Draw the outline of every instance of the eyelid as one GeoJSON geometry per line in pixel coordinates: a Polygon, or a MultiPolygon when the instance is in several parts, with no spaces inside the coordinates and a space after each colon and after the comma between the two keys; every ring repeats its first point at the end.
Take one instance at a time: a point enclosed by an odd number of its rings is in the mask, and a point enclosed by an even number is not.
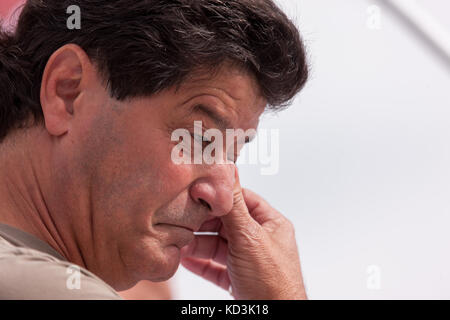
{"type": "MultiPolygon", "coordinates": [[[[202,135],[202,136],[196,134],[192,132],[191,131],[191,136],[192,136],[194,140],[200,143],[206,142],[210,143],[213,141],[211,140],[205,140],[205,136],[202,135]],[[197,138],[201,138],[202,140],[199,139],[197,138]]],[[[239,156],[239,152],[238,154],[233,153],[232,155],[228,155],[228,152],[227,155],[227,159],[235,164],[236,164],[239,156]]]]}
{"type": "Polygon", "coordinates": [[[214,128],[215,127],[219,128],[220,130],[225,131],[225,129],[230,127],[230,121],[223,116],[225,115],[221,115],[214,106],[216,105],[214,104],[206,103],[198,102],[200,103],[195,103],[191,108],[191,113],[199,113],[205,116],[208,120],[209,121],[213,121],[215,124],[214,128]]]}
{"type": "MultiPolygon", "coordinates": [[[[193,137],[195,141],[199,142],[206,142],[210,143],[213,142],[212,139],[210,139],[208,140],[205,135],[203,135],[204,132],[208,130],[208,128],[205,128],[202,124],[202,135],[198,135],[193,132],[190,132],[191,136],[193,137]],[[201,141],[200,140],[199,138],[201,138],[201,141]]],[[[230,156],[228,156],[228,151],[227,154],[227,159],[233,162],[234,163],[236,163],[240,154],[239,150],[237,154],[233,152],[233,153],[230,158],[230,156]]],[[[234,146],[233,149],[234,151],[234,146]]]]}
{"type": "Polygon", "coordinates": [[[208,140],[205,135],[199,135],[191,132],[191,135],[195,140],[200,142],[200,138],[201,138],[201,142],[212,142],[212,140],[208,140]]]}

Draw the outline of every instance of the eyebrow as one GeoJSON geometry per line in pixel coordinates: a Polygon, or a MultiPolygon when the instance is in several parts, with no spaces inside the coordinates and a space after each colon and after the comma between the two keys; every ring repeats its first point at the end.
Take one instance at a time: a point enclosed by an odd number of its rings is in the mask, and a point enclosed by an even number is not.
{"type": "MultiPolygon", "coordinates": [[[[202,104],[197,104],[192,107],[189,115],[192,115],[194,113],[199,113],[204,115],[208,117],[215,122],[216,126],[221,129],[221,131],[225,132],[227,128],[228,129],[232,129],[233,128],[230,121],[226,118],[225,118],[214,110],[206,105],[202,104]]],[[[254,140],[254,137],[248,138],[250,137],[246,137],[245,142],[245,144],[247,144],[254,140]]]]}

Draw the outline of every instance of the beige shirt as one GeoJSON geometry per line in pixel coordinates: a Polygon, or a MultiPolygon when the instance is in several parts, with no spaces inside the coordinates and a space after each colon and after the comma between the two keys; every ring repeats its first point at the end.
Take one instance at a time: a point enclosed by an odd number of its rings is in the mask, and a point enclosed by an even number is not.
{"type": "Polygon", "coordinates": [[[0,300],[20,299],[33,300],[37,299],[66,300],[78,299],[116,300],[121,298],[116,291],[98,277],[85,269],[70,263],[49,245],[32,235],[7,225],[0,223],[0,300]]]}

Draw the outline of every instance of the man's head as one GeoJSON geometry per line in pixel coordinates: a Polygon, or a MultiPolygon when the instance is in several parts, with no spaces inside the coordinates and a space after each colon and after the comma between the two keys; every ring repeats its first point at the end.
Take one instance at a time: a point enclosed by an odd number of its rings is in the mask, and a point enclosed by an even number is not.
{"type": "Polygon", "coordinates": [[[0,35],[0,76],[2,101],[0,107],[0,139],[30,126],[39,133],[31,138],[33,143],[41,145],[43,152],[34,156],[45,160],[51,170],[44,179],[50,186],[45,195],[45,202],[57,228],[65,229],[64,242],[73,241],[80,252],[83,264],[117,289],[124,289],[143,279],[158,281],[171,277],[179,265],[179,249],[193,239],[192,232],[207,219],[228,214],[233,203],[234,166],[230,164],[175,164],[171,159],[172,150],[177,143],[171,140],[172,132],[181,127],[193,132],[194,121],[201,120],[205,129],[220,128],[219,124],[229,123],[230,129],[257,129],[259,118],[266,108],[276,109],[285,106],[304,85],[308,76],[304,48],[296,28],[270,0],[141,0],[94,1],[80,0],[61,1],[29,0],[23,9],[15,35],[0,35]],[[66,10],[72,4],[81,8],[81,30],[68,30],[66,10]]]}

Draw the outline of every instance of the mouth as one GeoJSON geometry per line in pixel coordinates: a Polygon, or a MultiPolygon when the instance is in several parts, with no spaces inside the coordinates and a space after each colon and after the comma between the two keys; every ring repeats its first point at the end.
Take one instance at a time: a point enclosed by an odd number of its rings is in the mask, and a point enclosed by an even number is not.
{"type": "Polygon", "coordinates": [[[167,223],[159,223],[154,225],[155,229],[165,233],[169,232],[170,237],[166,239],[167,244],[171,244],[175,246],[180,249],[187,245],[194,240],[195,236],[193,229],[189,227],[185,226],[167,223]]]}
{"type": "Polygon", "coordinates": [[[171,226],[177,227],[183,229],[184,229],[193,233],[194,231],[193,229],[188,227],[177,225],[173,225],[171,226]]]}
{"type": "Polygon", "coordinates": [[[154,226],[166,226],[178,228],[184,229],[193,233],[194,232],[200,228],[193,228],[186,226],[174,224],[166,223],[159,223],[154,226]]]}

